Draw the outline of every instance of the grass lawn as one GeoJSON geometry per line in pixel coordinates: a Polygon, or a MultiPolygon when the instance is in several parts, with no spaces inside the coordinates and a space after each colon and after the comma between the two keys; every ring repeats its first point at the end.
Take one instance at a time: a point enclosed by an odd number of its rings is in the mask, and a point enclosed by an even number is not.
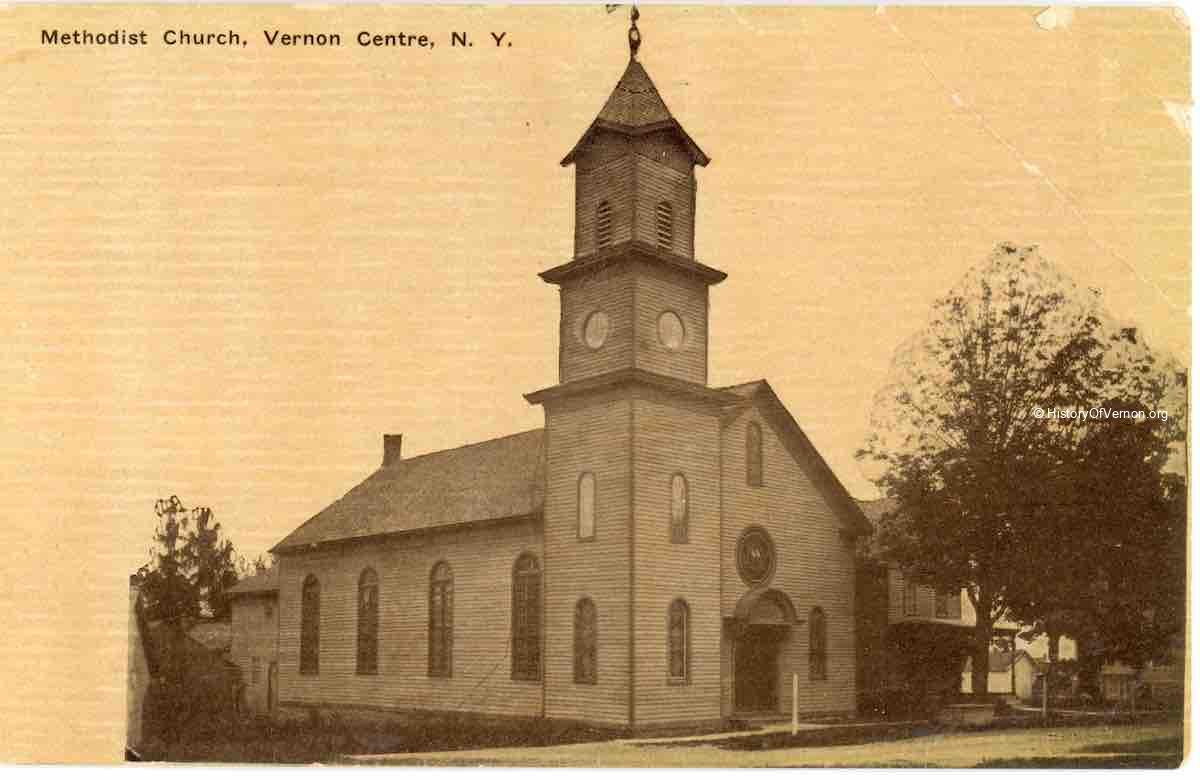
{"type": "Polygon", "coordinates": [[[391,756],[377,762],[388,764],[455,765],[655,767],[931,767],[1164,768],[1177,766],[1182,760],[1183,736],[1180,724],[1120,725],[1068,726],[935,734],[854,744],[749,749],[710,742],[678,743],[626,740],[535,748],[490,749],[391,756]]]}

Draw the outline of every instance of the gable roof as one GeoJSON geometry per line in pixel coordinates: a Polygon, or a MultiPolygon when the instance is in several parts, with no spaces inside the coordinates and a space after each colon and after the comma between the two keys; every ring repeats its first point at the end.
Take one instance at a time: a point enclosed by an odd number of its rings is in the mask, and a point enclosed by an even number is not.
{"type": "Polygon", "coordinates": [[[783,435],[782,440],[799,463],[808,467],[808,472],[818,488],[822,490],[839,518],[851,533],[858,535],[872,533],[873,526],[864,515],[858,503],[851,496],[765,379],[761,379],[720,389],[741,396],[748,403],[761,403],[766,411],[765,417],[774,424],[783,435]]]}
{"type": "Polygon", "coordinates": [[[660,94],[642,65],[635,59],[631,58],[626,69],[596,118],[573,148],[560,163],[565,166],[572,163],[582,147],[597,128],[605,129],[632,135],[637,135],[662,129],[670,129],[678,136],[695,164],[705,166],[711,161],[671,114],[660,94]]]}
{"type": "Polygon", "coordinates": [[[262,572],[241,580],[226,592],[232,596],[247,594],[256,594],[278,592],[278,567],[271,567],[262,572]]]}
{"type": "Polygon", "coordinates": [[[445,527],[479,521],[531,516],[541,513],[545,454],[543,429],[537,429],[460,447],[395,461],[379,469],[279,542],[271,551],[280,551],[321,543],[445,527]]]}

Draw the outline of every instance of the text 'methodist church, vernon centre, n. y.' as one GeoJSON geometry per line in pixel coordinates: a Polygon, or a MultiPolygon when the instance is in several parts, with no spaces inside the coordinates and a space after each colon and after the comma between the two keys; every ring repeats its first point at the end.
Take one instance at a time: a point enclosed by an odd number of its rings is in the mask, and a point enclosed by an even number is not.
{"type": "Polygon", "coordinates": [[[416,457],[402,457],[399,436],[385,436],[383,463],[374,473],[275,545],[276,568],[235,589],[234,649],[259,647],[247,695],[265,709],[350,709],[365,712],[428,710],[570,720],[634,729],[708,724],[793,709],[793,674],[800,714],[851,713],[856,708],[855,539],[870,530],[868,521],[765,380],[717,388],[708,385],[709,288],[727,275],[695,259],[696,168],[710,160],[670,112],[636,55],[640,39],[631,29],[629,64],[600,112],[561,164],[576,167],[574,258],[539,275],[560,290],[559,383],[524,396],[544,410],[544,428],[416,457]]]}

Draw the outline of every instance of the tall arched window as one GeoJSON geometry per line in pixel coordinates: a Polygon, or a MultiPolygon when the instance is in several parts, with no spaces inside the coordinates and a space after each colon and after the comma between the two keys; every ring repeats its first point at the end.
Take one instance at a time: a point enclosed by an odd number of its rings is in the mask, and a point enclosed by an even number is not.
{"type": "Polygon", "coordinates": [[[429,623],[428,674],[433,677],[450,677],[452,672],[453,628],[453,574],[450,565],[444,561],[436,564],[431,571],[429,598],[429,623]]]}
{"type": "Polygon", "coordinates": [[[529,553],[519,556],[513,570],[512,612],[512,675],[513,679],[539,680],[541,676],[541,574],[540,563],[536,557],[529,553]]]}
{"type": "Polygon", "coordinates": [[[610,203],[606,200],[602,200],[597,206],[596,211],[595,234],[595,243],[598,250],[611,246],[613,239],[613,230],[612,209],[610,203]]]}
{"type": "Polygon", "coordinates": [[[658,203],[655,210],[656,242],[659,247],[667,249],[671,248],[673,244],[673,231],[674,221],[673,208],[670,202],[664,200],[658,203]]]}
{"type": "Polygon", "coordinates": [[[367,568],[360,576],[358,591],[358,613],[357,622],[358,628],[356,670],[357,674],[377,674],[379,592],[377,575],[374,570],[367,568]]]}
{"type": "Polygon", "coordinates": [[[578,537],[582,539],[594,539],[595,531],[595,476],[590,472],[585,472],[580,476],[577,489],[578,537]]]}
{"type": "Polygon", "coordinates": [[[590,598],[584,597],[579,600],[575,606],[574,625],[574,682],[581,684],[595,684],[597,680],[597,619],[595,606],[590,598]]]}
{"type": "Polygon", "coordinates": [[[320,584],[315,576],[309,575],[305,580],[302,587],[301,610],[300,663],[300,674],[315,675],[319,673],[320,609],[320,584]]]}
{"type": "Polygon", "coordinates": [[[668,673],[670,681],[678,683],[685,683],[689,680],[690,650],[690,618],[688,605],[683,599],[677,599],[670,605],[668,617],[668,673]]]}
{"type": "Polygon", "coordinates": [[[756,421],[752,421],[747,424],[746,435],[746,479],[749,486],[757,487],[763,485],[763,444],[761,427],[756,421]]]}
{"type": "Polygon", "coordinates": [[[684,543],[688,542],[689,508],[688,482],[682,473],[678,473],[672,476],[670,485],[671,495],[671,513],[670,538],[672,543],[684,543]]]}
{"type": "Polygon", "coordinates": [[[825,680],[827,676],[827,643],[826,620],[823,610],[819,607],[815,607],[811,610],[809,624],[809,663],[811,680],[825,680]]]}

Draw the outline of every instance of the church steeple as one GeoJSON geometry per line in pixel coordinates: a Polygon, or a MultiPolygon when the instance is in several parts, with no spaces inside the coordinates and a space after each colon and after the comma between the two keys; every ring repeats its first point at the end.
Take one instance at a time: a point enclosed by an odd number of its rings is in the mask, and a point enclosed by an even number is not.
{"type": "Polygon", "coordinates": [[[541,273],[543,280],[561,286],[560,379],[563,383],[633,368],[704,385],[707,378],[708,286],[722,281],[726,274],[695,261],[696,166],[706,166],[710,160],[674,117],[637,56],[642,42],[635,12],[629,34],[630,60],[617,84],[586,131],[560,164],[575,167],[575,234],[573,260],[541,273]]]}

